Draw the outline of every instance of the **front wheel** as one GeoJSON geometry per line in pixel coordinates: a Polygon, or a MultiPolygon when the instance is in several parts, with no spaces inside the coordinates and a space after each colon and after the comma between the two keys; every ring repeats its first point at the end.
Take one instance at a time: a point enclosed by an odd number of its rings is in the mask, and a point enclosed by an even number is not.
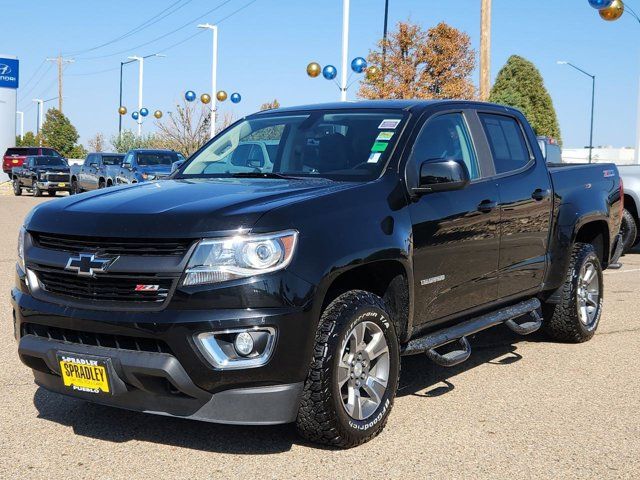
{"type": "Polygon", "coordinates": [[[41,197],[42,195],[42,191],[39,187],[35,181],[33,182],[32,193],[34,197],[41,197]]]}
{"type": "Polygon", "coordinates": [[[562,289],[559,303],[544,305],[544,330],[553,338],[560,341],[579,343],[587,341],[593,337],[598,326],[602,311],[603,293],[603,274],[601,264],[592,244],[576,243],[572,250],[569,268],[562,289]]]}
{"type": "Polygon", "coordinates": [[[22,188],[21,188],[19,180],[16,178],[14,178],[13,183],[13,191],[15,196],[19,196],[22,195],[22,188]]]}
{"type": "Polygon", "coordinates": [[[297,418],[297,429],[301,435],[311,441],[337,447],[350,448],[366,442],[380,433],[384,427],[391,410],[398,384],[400,366],[399,347],[395,329],[382,300],[377,296],[368,292],[354,290],[341,295],[328,306],[322,315],[316,334],[315,347],[297,418]]]}
{"type": "Polygon", "coordinates": [[[628,210],[624,209],[620,229],[620,234],[622,235],[623,253],[627,253],[636,243],[638,236],[638,226],[632,214],[628,210]]]}
{"type": "Polygon", "coordinates": [[[53,197],[57,195],[57,191],[55,190],[48,190],[48,195],[53,197]]]}

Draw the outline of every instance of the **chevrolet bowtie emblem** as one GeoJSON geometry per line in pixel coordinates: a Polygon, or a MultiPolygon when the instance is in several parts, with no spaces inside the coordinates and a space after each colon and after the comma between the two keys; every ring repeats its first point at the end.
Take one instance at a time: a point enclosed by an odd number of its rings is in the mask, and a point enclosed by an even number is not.
{"type": "Polygon", "coordinates": [[[81,253],[75,257],[70,257],[65,268],[67,270],[76,272],[80,276],[84,276],[95,277],[95,273],[105,273],[110,266],[116,261],[118,257],[106,258],[98,258],[93,254],[85,254],[81,253]]]}

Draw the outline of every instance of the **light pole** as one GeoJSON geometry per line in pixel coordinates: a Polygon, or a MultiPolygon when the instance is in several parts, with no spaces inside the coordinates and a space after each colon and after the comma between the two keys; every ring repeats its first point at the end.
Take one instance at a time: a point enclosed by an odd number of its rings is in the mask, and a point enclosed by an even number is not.
{"type": "Polygon", "coordinates": [[[595,91],[595,81],[596,77],[577,66],[567,61],[558,61],[557,63],[560,65],[567,65],[571,67],[585,75],[591,78],[592,82],[591,108],[590,134],[589,141],[589,163],[593,162],[592,161],[593,139],[594,113],[595,91]]]}
{"type": "Polygon", "coordinates": [[[218,37],[218,30],[216,25],[208,24],[199,24],[197,28],[210,29],[212,32],[212,67],[210,105],[211,103],[210,124],[210,138],[213,138],[215,134],[216,110],[217,85],[218,37]]]}
{"type": "MultiPolygon", "coordinates": [[[[120,71],[119,94],[119,107],[122,107],[123,88],[123,66],[133,62],[137,60],[129,60],[125,62],[120,61],[120,71]]],[[[121,135],[122,125],[122,118],[123,116],[120,112],[118,116],[119,120],[118,132],[118,137],[122,136],[121,135]]]]}
{"type": "Polygon", "coordinates": [[[492,0],[481,0],[481,28],[480,51],[480,99],[483,101],[487,101],[490,94],[490,61],[491,39],[491,16],[492,0]]]}
{"type": "Polygon", "coordinates": [[[35,98],[31,100],[37,103],[37,116],[36,135],[39,135],[42,124],[43,110],[44,99],[35,98]]]}
{"type": "MultiPolygon", "coordinates": [[[[138,95],[138,112],[140,112],[143,106],[142,104],[143,100],[143,87],[144,65],[144,59],[152,57],[162,57],[166,56],[157,53],[141,57],[139,56],[131,56],[127,58],[133,61],[138,61],[139,63],[138,95]]],[[[142,130],[142,123],[143,119],[141,114],[137,120],[138,126],[138,136],[141,136],[142,130]]]]}
{"type": "Polygon", "coordinates": [[[24,112],[22,111],[16,111],[16,115],[19,115],[20,117],[20,139],[22,142],[24,135],[24,112]]]}
{"type": "Polygon", "coordinates": [[[340,87],[341,93],[341,101],[347,101],[347,83],[348,79],[347,75],[348,71],[348,52],[349,30],[349,14],[350,0],[343,0],[343,18],[342,41],[342,60],[341,83],[340,87]]]}

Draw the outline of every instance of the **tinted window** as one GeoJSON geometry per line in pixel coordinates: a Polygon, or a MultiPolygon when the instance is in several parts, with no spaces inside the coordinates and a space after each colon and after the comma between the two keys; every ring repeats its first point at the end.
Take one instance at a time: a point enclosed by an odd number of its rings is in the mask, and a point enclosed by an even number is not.
{"type": "Polygon", "coordinates": [[[177,154],[168,152],[159,153],[153,152],[141,152],[137,154],[137,164],[141,166],[152,166],[163,165],[170,166],[174,162],[178,160],[177,154]]]}
{"type": "Polygon", "coordinates": [[[8,148],[6,152],[7,157],[8,156],[18,156],[37,155],[38,153],[38,149],[36,148],[8,148]]]}
{"type": "Polygon", "coordinates": [[[57,167],[62,166],[66,166],[65,162],[59,157],[35,157],[34,160],[36,166],[53,166],[57,167]]]}
{"type": "Polygon", "coordinates": [[[123,156],[111,155],[103,155],[102,157],[102,161],[104,165],[120,165],[123,161],[123,156]]]}
{"type": "Polygon", "coordinates": [[[125,157],[123,163],[125,166],[130,167],[132,161],[133,155],[133,153],[128,153],[125,157]]]}
{"type": "Polygon", "coordinates": [[[60,157],[60,154],[56,151],[54,149],[48,148],[43,148],[42,150],[42,154],[44,155],[60,157]]]}
{"type": "Polygon", "coordinates": [[[419,164],[425,161],[445,159],[462,161],[467,167],[471,179],[475,179],[480,177],[477,160],[468,130],[462,114],[456,113],[438,116],[428,121],[422,129],[414,145],[412,153],[412,161],[419,164]]]}
{"type": "Polygon", "coordinates": [[[518,122],[514,118],[499,115],[479,114],[481,120],[485,130],[493,156],[496,172],[499,174],[516,170],[523,167],[529,163],[530,159],[530,154],[521,128],[518,122]]]}
{"type": "Polygon", "coordinates": [[[85,160],[84,165],[85,166],[89,166],[90,164],[95,162],[95,155],[91,154],[90,155],[89,154],[85,160]]]}

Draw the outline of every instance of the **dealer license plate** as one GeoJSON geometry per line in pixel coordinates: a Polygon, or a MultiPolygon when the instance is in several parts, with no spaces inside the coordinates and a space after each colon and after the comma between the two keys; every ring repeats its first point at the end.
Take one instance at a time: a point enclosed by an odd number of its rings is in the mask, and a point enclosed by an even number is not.
{"type": "Polygon", "coordinates": [[[106,358],[92,357],[70,353],[59,352],[57,358],[59,362],[61,374],[65,387],[78,392],[93,393],[97,394],[104,393],[110,393],[110,387],[108,373],[108,367],[110,360],[106,358]]]}

